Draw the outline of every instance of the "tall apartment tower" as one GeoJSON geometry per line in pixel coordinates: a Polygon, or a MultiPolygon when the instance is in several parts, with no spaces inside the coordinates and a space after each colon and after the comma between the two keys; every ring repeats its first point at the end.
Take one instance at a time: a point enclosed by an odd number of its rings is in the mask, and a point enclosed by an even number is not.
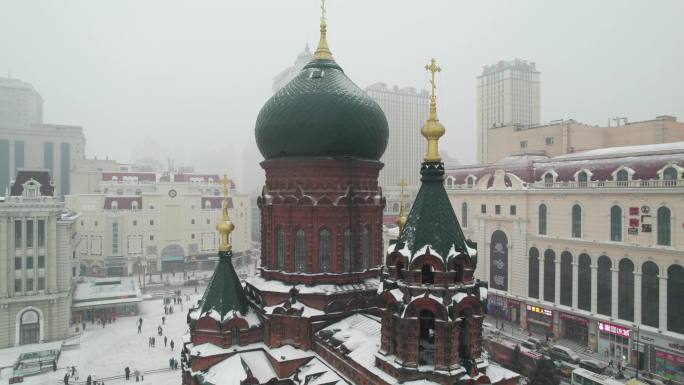
{"type": "Polygon", "coordinates": [[[40,94],[34,88],[31,84],[22,81],[18,79],[0,77],[0,125],[7,127],[18,128],[28,127],[32,124],[43,124],[43,100],[40,94]]]}
{"type": "Polygon", "coordinates": [[[307,43],[304,50],[297,57],[295,61],[292,65],[285,69],[275,76],[273,80],[272,91],[275,93],[287,84],[299,74],[305,65],[310,62],[313,56],[307,43]]]}
{"type": "Polygon", "coordinates": [[[541,120],[540,109],[540,72],[536,70],[535,63],[517,59],[510,61],[500,61],[496,64],[484,66],[482,74],[477,79],[477,154],[479,164],[491,162],[487,157],[487,130],[504,125],[518,125],[523,127],[539,124],[541,120]]]}
{"type": "Polygon", "coordinates": [[[389,87],[384,83],[376,83],[366,88],[367,94],[376,101],[383,111],[388,121],[390,134],[387,149],[381,160],[384,164],[384,168],[380,171],[379,183],[383,188],[396,187],[403,177],[408,186],[420,186],[420,174],[414,165],[422,163],[425,146],[420,130],[426,120],[429,107],[429,93],[425,90],[418,91],[412,87],[389,87]]]}

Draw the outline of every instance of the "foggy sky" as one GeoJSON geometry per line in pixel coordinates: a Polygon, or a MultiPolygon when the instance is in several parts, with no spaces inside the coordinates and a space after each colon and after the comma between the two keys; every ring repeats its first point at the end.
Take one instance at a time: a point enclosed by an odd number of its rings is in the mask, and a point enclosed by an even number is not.
{"type": "MultiPolygon", "coordinates": [[[[314,49],[318,39],[319,0],[249,0],[182,1],[160,0],[62,1],[0,0],[0,73],[32,83],[44,98],[45,122],[84,126],[87,157],[107,155],[123,162],[130,161],[131,149],[147,135],[164,146],[184,149],[186,162],[198,162],[203,150],[215,152],[244,147],[254,140],[254,124],[259,110],[270,96],[273,76],[292,63],[308,42],[314,49]]],[[[355,83],[363,88],[377,81],[428,89],[428,77],[423,67],[434,55],[444,69],[438,80],[438,110],[447,131],[442,145],[462,163],[475,162],[476,96],[475,80],[483,65],[519,58],[535,61],[541,74],[542,122],[566,117],[590,124],[606,124],[609,117],[626,116],[632,121],[651,119],[657,115],[670,114],[684,121],[684,28],[681,23],[684,1],[643,0],[585,1],[328,0],[328,40],[335,59],[355,83]]],[[[226,155],[226,162],[244,159],[226,155]]]]}

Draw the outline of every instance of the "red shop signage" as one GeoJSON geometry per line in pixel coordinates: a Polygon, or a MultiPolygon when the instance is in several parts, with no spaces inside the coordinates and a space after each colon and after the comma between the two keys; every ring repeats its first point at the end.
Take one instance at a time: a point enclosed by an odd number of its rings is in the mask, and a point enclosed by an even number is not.
{"type": "Polygon", "coordinates": [[[599,331],[605,332],[629,338],[631,330],[627,328],[617,325],[605,322],[597,321],[599,331]]]}
{"type": "Polygon", "coordinates": [[[565,320],[569,320],[575,322],[584,326],[587,326],[589,322],[588,319],[574,315],[566,313],[560,313],[560,318],[565,320]]]}

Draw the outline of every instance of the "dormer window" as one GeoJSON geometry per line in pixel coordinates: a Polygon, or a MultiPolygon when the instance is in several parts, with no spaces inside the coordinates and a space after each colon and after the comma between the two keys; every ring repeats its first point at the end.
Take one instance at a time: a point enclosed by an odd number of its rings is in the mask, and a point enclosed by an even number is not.
{"type": "Polygon", "coordinates": [[[678,178],[678,174],[677,170],[673,167],[667,167],[667,168],[663,170],[663,180],[677,180],[678,178]]]}
{"type": "Polygon", "coordinates": [[[212,207],[211,201],[207,200],[206,200],[204,204],[204,208],[207,209],[211,209],[212,207]]]}
{"type": "Polygon", "coordinates": [[[131,209],[134,210],[138,210],[138,202],[136,201],[132,201],[131,205],[131,209]]]}
{"type": "Polygon", "coordinates": [[[472,176],[468,176],[470,177],[467,177],[466,181],[468,188],[472,188],[474,184],[474,178],[472,176]]]}
{"type": "Polygon", "coordinates": [[[551,173],[546,173],[544,177],[544,181],[545,187],[552,187],[555,181],[555,178],[553,174],[551,173]]]}
{"type": "Polygon", "coordinates": [[[32,179],[27,182],[24,185],[23,193],[24,197],[29,198],[37,198],[41,196],[40,191],[40,184],[39,184],[34,180],[32,179]]]}
{"type": "Polygon", "coordinates": [[[114,201],[111,202],[111,209],[114,210],[118,210],[118,202],[114,200],[114,201]]]}

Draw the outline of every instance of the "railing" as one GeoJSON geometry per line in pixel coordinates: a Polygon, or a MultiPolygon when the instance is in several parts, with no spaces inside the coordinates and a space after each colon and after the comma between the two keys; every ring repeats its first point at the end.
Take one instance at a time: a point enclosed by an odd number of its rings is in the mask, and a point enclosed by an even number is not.
{"type": "MultiPolygon", "coordinates": [[[[619,181],[597,181],[579,182],[575,181],[557,182],[548,182],[540,181],[529,184],[523,183],[523,188],[540,189],[594,189],[598,188],[602,189],[621,188],[675,188],[684,187],[684,179],[676,180],[641,180],[619,181]]],[[[453,184],[445,183],[445,188],[449,190],[473,190],[475,185],[459,184],[453,184]]]]}

